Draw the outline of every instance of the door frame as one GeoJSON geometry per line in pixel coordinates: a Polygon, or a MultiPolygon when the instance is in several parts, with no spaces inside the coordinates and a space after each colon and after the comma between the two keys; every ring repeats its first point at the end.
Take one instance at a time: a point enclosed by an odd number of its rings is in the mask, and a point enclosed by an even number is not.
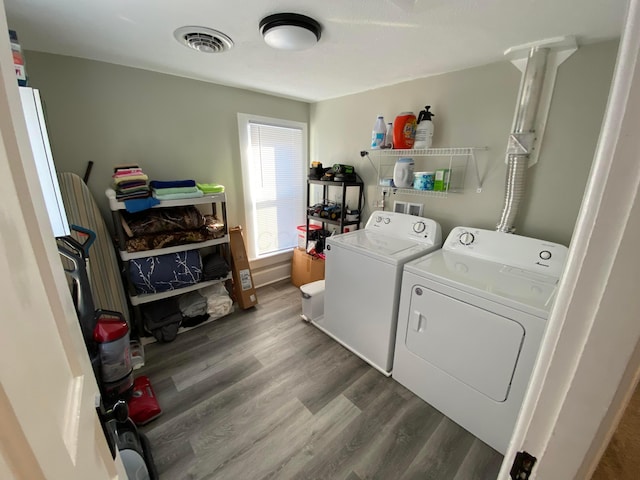
{"type": "MultiPolygon", "coordinates": [[[[95,410],[96,396],[99,392],[62,267],[39,183],[20,98],[8,36],[4,34],[0,40],[0,167],[4,187],[0,192],[0,262],[3,274],[0,280],[0,324],[3,328],[0,344],[0,479],[86,478],[115,480],[128,478],[119,454],[113,460],[95,410]]],[[[0,30],[8,32],[4,3],[0,0],[0,30]]]]}
{"type": "Polygon", "coordinates": [[[640,0],[630,0],[602,129],[569,252],[568,260],[525,400],[499,475],[499,479],[507,479],[516,452],[523,450],[538,458],[531,478],[585,479],[592,475],[637,384],[640,371],[640,259],[635,247],[636,238],[640,238],[640,136],[637,129],[640,121],[640,0]]]}

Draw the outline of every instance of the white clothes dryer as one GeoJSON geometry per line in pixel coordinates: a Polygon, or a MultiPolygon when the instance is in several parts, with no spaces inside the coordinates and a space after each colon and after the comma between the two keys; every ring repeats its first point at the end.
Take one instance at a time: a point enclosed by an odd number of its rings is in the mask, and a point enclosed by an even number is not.
{"type": "Polygon", "coordinates": [[[431,219],[392,212],[377,211],[372,213],[364,229],[327,237],[325,271],[324,316],[312,322],[317,327],[377,369],[388,376],[392,368],[402,270],[405,263],[439,248],[441,244],[441,229],[439,224],[431,219]]]}
{"type": "Polygon", "coordinates": [[[424,400],[502,454],[506,451],[537,355],[550,309],[567,255],[567,248],[558,244],[500,232],[462,227],[456,227],[447,238],[442,249],[406,264],[403,275],[394,361],[394,378],[424,400]]]}

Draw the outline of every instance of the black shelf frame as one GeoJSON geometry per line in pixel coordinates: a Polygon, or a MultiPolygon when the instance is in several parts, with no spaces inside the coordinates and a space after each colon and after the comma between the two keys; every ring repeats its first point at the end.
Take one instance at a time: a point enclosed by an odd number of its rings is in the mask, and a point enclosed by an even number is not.
{"type": "Polygon", "coordinates": [[[323,199],[328,199],[329,188],[334,187],[341,188],[341,193],[342,205],[340,219],[334,220],[313,215],[307,215],[306,221],[305,244],[305,249],[308,242],[309,228],[310,220],[320,223],[324,225],[334,225],[339,227],[339,233],[343,233],[345,227],[354,225],[358,227],[361,220],[362,208],[362,198],[364,183],[359,181],[329,181],[313,180],[309,179],[307,182],[307,206],[311,206],[310,201],[311,185],[321,185],[323,188],[323,199]],[[345,221],[346,211],[346,206],[344,203],[347,191],[349,187],[354,187],[358,188],[358,204],[359,218],[355,221],[345,221]]]}

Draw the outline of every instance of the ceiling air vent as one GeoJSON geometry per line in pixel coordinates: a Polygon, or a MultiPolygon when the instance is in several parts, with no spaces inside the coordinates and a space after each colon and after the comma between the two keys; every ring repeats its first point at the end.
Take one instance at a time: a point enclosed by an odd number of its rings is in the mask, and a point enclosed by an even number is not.
{"type": "Polygon", "coordinates": [[[174,32],[174,36],[182,45],[204,53],[221,53],[228,50],[233,46],[233,42],[230,37],[219,31],[203,27],[186,26],[178,29],[174,32]]]}

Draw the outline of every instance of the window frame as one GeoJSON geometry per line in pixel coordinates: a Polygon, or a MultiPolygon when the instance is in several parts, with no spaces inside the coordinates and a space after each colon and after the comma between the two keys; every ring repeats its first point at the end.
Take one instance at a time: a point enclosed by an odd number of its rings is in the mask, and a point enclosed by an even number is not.
{"type": "MultiPolygon", "coordinates": [[[[256,213],[254,209],[254,202],[248,187],[251,183],[249,163],[251,156],[249,152],[251,148],[249,128],[251,123],[268,126],[296,129],[301,130],[302,144],[302,172],[309,165],[308,138],[308,124],[304,122],[244,113],[237,113],[239,138],[244,207],[244,213],[246,229],[247,253],[251,261],[267,258],[291,251],[295,248],[295,242],[293,248],[259,255],[257,251],[256,239],[253,234],[256,230],[257,220],[256,213]]],[[[301,192],[301,199],[304,207],[305,193],[304,187],[301,192]]],[[[293,237],[297,239],[297,232],[291,232],[293,237]]],[[[304,216],[299,220],[304,223],[304,216]]]]}

